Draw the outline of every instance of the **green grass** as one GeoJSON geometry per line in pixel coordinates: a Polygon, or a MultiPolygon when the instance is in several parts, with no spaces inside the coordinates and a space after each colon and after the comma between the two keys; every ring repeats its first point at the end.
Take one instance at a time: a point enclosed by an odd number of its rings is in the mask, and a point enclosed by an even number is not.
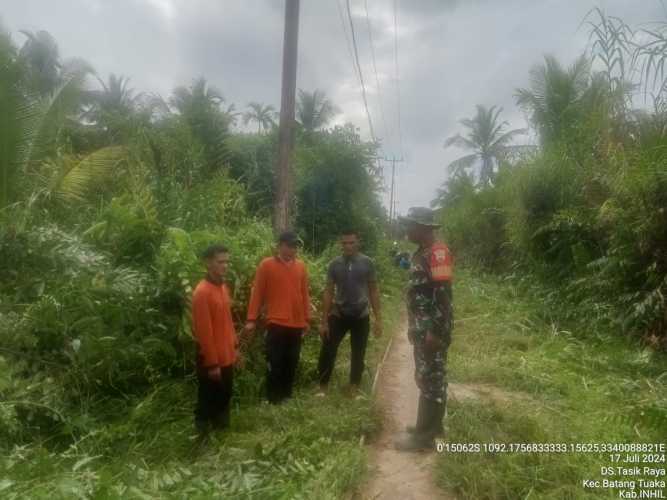
{"type": "MultiPolygon", "coordinates": [[[[450,401],[447,422],[447,442],[454,443],[604,443],[664,442],[667,425],[667,366],[665,357],[613,332],[606,334],[578,329],[576,325],[559,325],[546,318],[558,317],[558,311],[546,311],[541,303],[498,278],[477,275],[469,271],[460,271],[455,288],[456,323],[449,358],[449,380],[454,383],[491,384],[504,391],[520,393],[516,397],[450,401]]],[[[601,479],[600,467],[612,465],[607,454],[583,453],[506,453],[502,454],[468,453],[443,453],[438,460],[436,476],[440,485],[466,499],[514,499],[526,498],[553,499],[618,498],[618,490],[583,489],[583,479],[601,479]]]]}
{"type": "MultiPolygon", "coordinates": [[[[207,445],[199,447],[194,439],[193,416],[196,388],[194,379],[163,381],[141,398],[100,400],[91,405],[92,414],[78,415],[69,425],[90,429],[75,441],[63,444],[62,436],[37,436],[26,444],[8,449],[0,459],[0,495],[3,499],[24,498],[155,498],[338,499],[362,480],[365,469],[365,451],[359,444],[361,435],[370,435],[378,431],[380,422],[369,397],[357,400],[344,396],[350,360],[348,342],[342,343],[329,397],[322,399],[313,397],[316,391],[315,365],[320,343],[316,332],[312,332],[303,348],[296,396],[286,404],[274,406],[263,403],[258,384],[253,390],[251,375],[240,375],[238,387],[250,392],[237,391],[233,400],[231,429],[214,435],[207,445]]],[[[399,292],[395,291],[385,296],[385,337],[369,342],[364,389],[369,394],[373,374],[401,312],[399,292]]],[[[261,362],[257,355],[253,362],[261,362]]]]}

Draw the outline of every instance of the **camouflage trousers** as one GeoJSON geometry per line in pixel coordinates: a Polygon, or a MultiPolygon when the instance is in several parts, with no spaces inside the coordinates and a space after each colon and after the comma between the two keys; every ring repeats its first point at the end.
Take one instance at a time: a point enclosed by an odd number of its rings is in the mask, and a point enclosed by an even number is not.
{"type": "Polygon", "coordinates": [[[447,345],[441,350],[434,353],[426,351],[424,341],[415,339],[413,346],[414,350],[415,372],[415,381],[422,395],[428,400],[446,404],[447,392],[446,366],[447,358],[447,345]]]}

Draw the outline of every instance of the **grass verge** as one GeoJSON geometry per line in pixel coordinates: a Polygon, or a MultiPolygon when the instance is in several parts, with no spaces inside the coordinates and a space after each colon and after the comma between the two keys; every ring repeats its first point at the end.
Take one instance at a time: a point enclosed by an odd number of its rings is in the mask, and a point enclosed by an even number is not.
{"type": "MultiPolygon", "coordinates": [[[[509,452],[510,443],[665,443],[667,424],[667,357],[613,332],[603,333],[583,330],[575,325],[558,325],[547,318],[558,317],[558,311],[546,311],[542,303],[501,279],[461,270],[455,286],[456,322],[449,360],[449,380],[453,383],[463,383],[501,389],[505,397],[486,396],[450,399],[447,422],[447,442],[472,444],[497,443],[506,446],[506,452],[443,452],[438,459],[436,476],[441,486],[469,499],[556,499],[619,498],[619,493],[632,488],[584,487],[584,480],[635,480],[634,491],[639,495],[641,489],[637,479],[657,479],[642,473],[635,477],[602,475],[601,466],[651,466],[665,472],[665,453],[658,457],[659,463],[623,463],[628,453],[620,452],[620,462],[612,462],[611,452],[520,453],[509,452]]],[[[664,475],[657,480],[667,481],[664,475]]]]}
{"type": "MultiPolygon", "coordinates": [[[[365,469],[365,451],[359,445],[359,437],[377,432],[379,421],[374,412],[370,398],[352,399],[345,396],[344,389],[349,367],[349,350],[345,342],[341,347],[330,394],[327,398],[315,398],[315,366],[320,343],[314,331],[304,344],[296,397],[286,404],[273,406],[264,403],[258,390],[251,395],[234,395],[231,430],[213,436],[208,444],[200,447],[194,439],[192,419],[196,387],[194,379],[163,381],[141,399],[119,399],[96,401],[94,415],[78,415],[77,429],[86,426],[91,431],[64,448],[46,437],[9,449],[0,460],[0,496],[7,499],[30,498],[68,499],[73,498],[149,498],[336,499],[360,482],[365,469]]],[[[367,354],[367,373],[364,378],[364,390],[369,394],[375,366],[380,360],[393,328],[399,323],[400,299],[397,290],[384,297],[385,336],[369,342],[367,354]]],[[[239,387],[250,388],[241,376],[239,387]]]]}

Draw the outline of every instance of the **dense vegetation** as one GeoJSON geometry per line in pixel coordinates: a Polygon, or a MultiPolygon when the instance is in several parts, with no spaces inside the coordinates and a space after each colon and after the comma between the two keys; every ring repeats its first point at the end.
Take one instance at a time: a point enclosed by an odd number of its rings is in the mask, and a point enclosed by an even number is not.
{"type": "Polygon", "coordinates": [[[591,330],[611,328],[637,334],[656,347],[667,347],[667,122],[667,84],[660,69],[667,58],[666,28],[636,32],[619,20],[594,10],[588,17],[591,34],[590,50],[566,68],[550,55],[530,73],[530,86],[516,91],[517,103],[526,111],[539,140],[539,146],[517,146],[508,140],[523,131],[506,131],[498,110],[480,107],[474,119],[461,121],[469,133],[448,140],[473,152],[451,164],[454,175],[447,182],[435,203],[441,210],[445,236],[455,253],[469,263],[526,280],[538,279],[549,286],[543,297],[564,321],[575,317],[587,321],[591,330]],[[481,164],[480,176],[474,173],[474,165],[481,164]]]}
{"type": "Polygon", "coordinates": [[[556,311],[541,299],[549,290],[534,280],[518,283],[498,276],[459,269],[456,290],[457,315],[449,357],[450,397],[446,422],[446,434],[448,443],[500,444],[496,452],[462,452],[437,454],[436,481],[461,499],[480,500],[534,498],[547,500],[606,498],[619,498],[619,488],[584,488],[583,480],[602,480],[601,466],[611,465],[609,454],[592,452],[509,452],[510,444],[529,443],[663,443],[667,426],[667,378],[665,374],[666,355],[613,331],[599,331],[592,336],[585,323],[562,324],[556,311]]]}
{"type": "MultiPolygon", "coordinates": [[[[241,112],[202,77],[175,89],[168,98],[136,91],[125,76],[100,77],[86,61],[61,59],[56,41],[46,32],[22,32],[20,45],[0,31],[0,493],[5,498],[175,497],[338,498],[359,480],[365,458],[357,439],[375,432],[378,420],[368,399],[350,401],[335,391],[325,401],[312,399],[319,341],[314,334],[305,343],[298,378],[299,397],[279,408],[262,404],[263,352],[258,335],[236,380],[231,429],[202,449],[193,445],[194,345],[190,331],[189,296],[203,272],[197,253],[217,240],[230,246],[235,322],[242,324],[256,262],[272,252],[273,169],[278,144],[274,107],[253,101],[241,112]]],[[[508,130],[498,106],[478,106],[474,117],[461,122],[467,131],[444,142],[470,151],[450,165],[451,175],[437,199],[444,235],[463,269],[455,285],[457,324],[450,360],[453,381],[505,388],[494,401],[454,401],[450,407],[448,439],[458,442],[617,441],[660,440],[667,416],[662,348],[667,344],[667,89],[661,69],[667,57],[665,30],[634,32],[621,21],[594,10],[590,17],[591,49],[567,68],[549,55],[531,74],[528,87],[517,90],[517,102],[528,114],[538,145],[515,144],[528,130],[508,130]],[[619,397],[637,410],[619,419],[619,397]],[[621,330],[641,337],[643,345],[616,334],[621,330]]],[[[364,236],[364,251],[377,258],[388,326],[397,324],[401,276],[388,260],[374,144],[363,142],[352,125],[328,127],[337,109],[320,90],[299,92],[293,207],[295,226],[303,240],[316,311],[323,286],[324,266],[336,251],[333,242],[340,229],[356,226],[364,236]]],[[[518,455],[498,457],[461,455],[440,458],[441,484],[469,498],[577,497],[571,478],[584,477],[599,457],[518,455]]],[[[369,366],[374,367],[385,343],[375,341],[369,348],[369,366]]]]}
{"type": "MultiPolygon", "coordinates": [[[[298,400],[278,409],[260,408],[264,366],[260,336],[250,350],[247,368],[239,372],[235,388],[234,425],[223,446],[206,449],[198,465],[209,472],[201,476],[191,470],[194,343],[190,334],[189,297],[203,270],[197,254],[212,242],[224,242],[231,250],[230,281],[237,323],[243,322],[250,284],[258,260],[271,254],[274,237],[270,225],[277,132],[271,106],[251,102],[241,118],[256,134],[235,128],[241,114],[202,78],[175,89],[168,99],[134,91],[126,77],[99,78],[86,61],[61,59],[55,39],[43,31],[21,33],[25,40],[19,49],[7,33],[0,33],[0,415],[1,493],[3,497],[140,496],[173,493],[181,497],[240,494],[293,498],[297,494],[322,498],[342,492],[359,473],[363,455],[356,442],[373,424],[369,400],[344,405],[334,397],[323,406],[298,400]]],[[[295,224],[306,246],[314,308],[318,307],[326,262],[336,250],[332,245],[342,227],[357,227],[365,237],[365,252],[378,256],[386,298],[394,297],[398,284],[380,247],[383,220],[373,162],[375,145],[362,142],[352,126],[325,128],[336,108],[318,91],[300,93],[296,162],[295,224]]],[[[305,346],[298,378],[301,389],[314,385],[319,339],[314,334],[305,346]]]]}

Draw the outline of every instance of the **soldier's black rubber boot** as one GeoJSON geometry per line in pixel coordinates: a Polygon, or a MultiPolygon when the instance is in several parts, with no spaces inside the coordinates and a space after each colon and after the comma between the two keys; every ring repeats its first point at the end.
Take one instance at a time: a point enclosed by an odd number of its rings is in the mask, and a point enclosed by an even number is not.
{"type": "Polygon", "coordinates": [[[424,451],[432,451],[435,445],[433,437],[429,434],[419,433],[413,434],[406,434],[395,441],[395,449],[399,451],[417,452],[424,451]]]}
{"type": "Polygon", "coordinates": [[[417,429],[413,432],[407,434],[395,442],[395,448],[400,451],[421,451],[434,450],[435,444],[434,439],[437,434],[436,428],[438,416],[441,414],[441,409],[442,403],[435,402],[420,397],[420,400],[417,429]]]}
{"type": "Polygon", "coordinates": [[[406,426],[405,431],[409,434],[414,434],[422,431],[428,423],[425,419],[427,415],[425,408],[426,400],[423,395],[420,394],[418,405],[418,409],[417,420],[415,425],[410,425],[406,426]]]}
{"type": "MultiPolygon", "coordinates": [[[[445,414],[446,403],[441,403],[431,402],[429,403],[438,406],[437,413],[434,408],[432,421],[424,422],[417,422],[417,425],[412,426],[408,425],[405,429],[408,434],[414,434],[422,430],[428,430],[432,432],[435,437],[444,437],[443,419],[445,414]]],[[[419,403],[421,408],[424,404],[425,398],[421,395],[419,403]]],[[[422,415],[427,415],[427,412],[423,412],[422,415]]]]}
{"type": "Polygon", "coordinates": [[[443,421],[445,416],[446,410],[446,401],[441,403],[437,403],[438,406],[437,413],[435,416],[435,420],[433,424],[433,430],[435,437],[444,437],[444,428],[443,421]]]}

